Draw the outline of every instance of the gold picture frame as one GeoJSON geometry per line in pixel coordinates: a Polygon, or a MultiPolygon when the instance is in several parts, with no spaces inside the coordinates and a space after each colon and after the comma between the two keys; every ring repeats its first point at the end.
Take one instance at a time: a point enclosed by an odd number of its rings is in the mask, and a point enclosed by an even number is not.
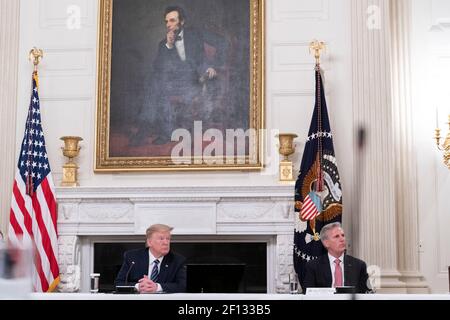
{"type": "Polygon", "coordinates": [[[178,0],[174,2],[166,0],[134,0],[132,6],[128,0],[99,0],[99,32],[95,167],[95,172],[130,171],[208,170],[261,170],[263,166],[264,88],[264,0],[178,0]],[[170,17],[165,11],[175,2],[182,10],[177,12],[178,26],[177,46],[180,37],[184,45],[184,61],[178,47],[168,45],[170,17]],[[166,48],[171,49],[170,56],[174,54],[196,72],[192,86],[189,81],[180,82],[184,75],[184,65],[165,61],[166,48]],[[203,45],[196,53],[195,63],[188,57],[195,42],[203,45]],[[195,32],[199,34],[195,41],[188,36],[195,32]]]}

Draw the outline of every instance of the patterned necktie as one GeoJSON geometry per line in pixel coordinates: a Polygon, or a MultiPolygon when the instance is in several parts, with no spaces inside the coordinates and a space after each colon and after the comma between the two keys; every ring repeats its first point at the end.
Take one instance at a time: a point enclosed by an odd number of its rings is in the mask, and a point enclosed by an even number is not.
{"type": "Polygon", "coordinates": [[[150,279],[155,282],[157,279],[159,274],[158,263],[159,265],[159,260],[157,259],[155,260],[154,261],[154,265],[152,270],[150,279]]]}
{"type": "Polygon", "coordinates": [[[334,287],[339,287],[343,285],[342,280],[342,270],[340,264],[340,259],[337,259],[334,261],[335,265],[335,269],[334,278],[335,280],[334,287]]]}

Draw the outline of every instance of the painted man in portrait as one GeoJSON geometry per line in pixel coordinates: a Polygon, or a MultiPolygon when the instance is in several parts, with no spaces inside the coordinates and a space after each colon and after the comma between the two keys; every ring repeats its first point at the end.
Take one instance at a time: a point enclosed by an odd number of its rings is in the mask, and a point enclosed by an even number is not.
{"type": "Polygon", "coordinates": [[[192,129],[194,121],[210,121],[214,113],[214,96],[217,91],[217,77],[224,68],[224,59],[226,44],[224,39],[217,34],[187,26],[184,10],[178,6],[168,6],[164,12],[164,16],[167,34],[159,43],[156,57],[153,62],[150,84],[149,99],[142,113],[143,124],[137,134],[132,138],[132,143],[139,144],[149,136],[154,137],[152,144],[165,144],[170,142],[172,131],[178,128],[192,129]]]}

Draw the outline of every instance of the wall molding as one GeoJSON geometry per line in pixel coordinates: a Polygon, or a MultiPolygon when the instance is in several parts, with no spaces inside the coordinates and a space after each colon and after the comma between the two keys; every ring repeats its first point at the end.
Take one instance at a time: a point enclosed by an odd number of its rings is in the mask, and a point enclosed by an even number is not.
{"type": "Polygon", "coordinates": [[[271,11],[271,18],[273,22],[278,22],[288,20],[300,20],[304,19],[321,20],[321,21],[329,19],[329,0],[317,0],[313,2],[309,1],[304,1],[299,3],[299,0],[279,0],[277,1],[273,1],[271,11]],[[303,7],[306,3],[316,5],[317,5],[316,9],[303,7]],[[291,8],[295,6],[290,3],[295,2],[296,6],[296,10],[291,8]],[[283,4],[286,4],[284,9],[283,4]]]}

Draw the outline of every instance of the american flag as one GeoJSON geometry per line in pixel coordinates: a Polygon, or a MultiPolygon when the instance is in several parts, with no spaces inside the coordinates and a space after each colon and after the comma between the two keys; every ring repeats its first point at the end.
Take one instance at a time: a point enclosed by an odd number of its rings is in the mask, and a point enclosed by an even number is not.
{"type": "Polygon", "coordinates": [[[314,192],[310,192],[305,198],[302,206],[301,209],[300,215],[302,220],[311,220],[313,219],[320,214],[321,210],[321,203],[320,205],[321,200],[319,196],[314,192]]]}
{"type": "Polygon", "coordinates": [[[15,175],[10,213],[9,232],[9,240],[12,245],[19,248],[25,248],[27,244],[31,244],[33,251],[33,259],[32,278],[34,292],[52,292],[59,283],[59,269],[57,261],[58,254],[57,233],[57,207],[55,197],[54,186],[47,154],[41,120],[40,106],[38,92],[38,75],[36,71],[32,74],[32,93],[25,127],[25,131],[18,162],[18,169],[15,175]]]}

